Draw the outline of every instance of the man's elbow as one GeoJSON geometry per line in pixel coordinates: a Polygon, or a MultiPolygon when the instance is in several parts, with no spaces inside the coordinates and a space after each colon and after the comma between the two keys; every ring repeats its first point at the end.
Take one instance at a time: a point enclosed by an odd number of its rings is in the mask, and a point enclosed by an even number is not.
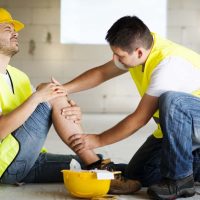
{"type": "Polygon", "coordinates": [[[1,130],[0,133],[0,140],[1,142],[4,138],[5,139],[6,136],[5,133],[4,134],[1,130]]]}
{"type": "Polygon", "coordinates": [[[0,141],[6,138],[7,134],[8,136],[6,129],[0,125],[0,141]]]}

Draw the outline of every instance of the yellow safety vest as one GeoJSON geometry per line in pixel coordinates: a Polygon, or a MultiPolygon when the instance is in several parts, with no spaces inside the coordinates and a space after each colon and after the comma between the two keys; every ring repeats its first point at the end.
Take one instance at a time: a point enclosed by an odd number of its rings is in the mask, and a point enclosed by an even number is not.
{"type": "MultiPolygon", "coordinates": [[[[138,66],[129,68],[129,71],[132,77],[141,96],[143,96],[145,93],[150,83],[151,77],[151,75],[153,71],[158,65],[162,60],[170,56],[175,56],[180,57],[188,61],[194,65],[192,66],[199,68],[200,70],[200,55],[191,50],[170,41],[161,37],[154,33],[152,33],[154,40],[153,46],[149,56],[148,57],[146,61],[145,66],[140,65],[138,66]]],[[[157,138],[162,138],[163,136],[161,129],[159,124],[158,123],[158,128],[154,131],[153,135],[157,138]]],[[[159,111],[155,111],[157,112],[154,114],[154,118],[159,119],[159,111]]],[[[193,94],[200,97],[200,91],[198,90],[199,91],[194,91],[193,94]]]]}
{"type": "MultiPolygon", "coordinates": [[[[2,109],[2,114],[4,115],[10,112],[16,108],[20,105],[31,95],[32,91],[30,81],[26,74],[15,68],[8,65],[7,70],[11,78],[14,91],[14,95],[13,93],[10,89],[8,85],[2,76],[2,74],[0,74],[0,105],[2,109]]],[[[18,142],[12,134],[8,134],[6,138],[3,139],[0,143],[0,177],[2,176],[5,171],[12,162],[18,153],[19,151],[19,144],[18,142]]]]}

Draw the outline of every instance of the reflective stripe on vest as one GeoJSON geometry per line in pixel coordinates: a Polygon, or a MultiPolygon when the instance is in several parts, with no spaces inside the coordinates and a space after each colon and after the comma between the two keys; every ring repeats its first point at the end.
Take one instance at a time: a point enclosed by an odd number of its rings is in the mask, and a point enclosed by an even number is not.
{"type": "MultiPolygon", "coordinates": [[[[175,56],[180,57],[192,63],[194,67],[196,67],[200,69],[200,55],[191,50],[167,40],[160,37],[157,34],[153,33],[152,34],[154,38],[154,42],[153,47],[143,69],[142,65],[136,67],[130,68],[129,67],[129,71],[132,77],[141,96],[143,96],[145,93],[150,83],[151,77],[151,75],[153,71],[158,65],[162,60],[170,56],[175,56]]],[[[158,127],[153,133],[156,138],[162,138],[163,136],[161,129],[159,124],[158,123],[158,127]]],[[[199,91],[194,91],[193,94],[199,97],[200,97],[200,91],[198,90],[199,91]]],[[[155,118],[159,119],[159,111],[157,111],[154,115],[155,118]]]]}
{"type": "MultiPolygon", "coordinates": [[[[2,109],[2,114],[4,115],[10,112],[16,108],[24,102],[31,94],[32,93],[30,81],[26,74],[15,68],[8,65],[7,70],[12,80],[14,92],[14,95],[13,93],[4,79],[0,73],[0,105],[2,109]]],[[[8,134],[7,137],[2,140],[0,144],[0,178],[4,172],[11,163],[16,156],[19,150],[19,144],[17,140],[11,135],[13,134],[8,134]]]]}

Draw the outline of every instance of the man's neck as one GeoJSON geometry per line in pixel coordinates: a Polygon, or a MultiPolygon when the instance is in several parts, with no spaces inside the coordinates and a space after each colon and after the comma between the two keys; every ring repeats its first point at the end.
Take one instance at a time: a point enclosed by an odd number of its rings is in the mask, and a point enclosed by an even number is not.
{"type": "Polygon", "coordinates": [[[4,73],[5,74],[6,73],[6,69],[8,64],[10,60],[10,57],[2,54],[0,54],[0,73],[4,73]]]}
{"type": "Polygon", "coordinates": [[[153,41],[151,46],[150,49],[146,50],[145,55],[145,60],[143,64],[142,63],[143,67],[144,67],[146,63],[146,61],[147,61],[150,54],[152,50],[154,45],[154,41],[153,41]]]}

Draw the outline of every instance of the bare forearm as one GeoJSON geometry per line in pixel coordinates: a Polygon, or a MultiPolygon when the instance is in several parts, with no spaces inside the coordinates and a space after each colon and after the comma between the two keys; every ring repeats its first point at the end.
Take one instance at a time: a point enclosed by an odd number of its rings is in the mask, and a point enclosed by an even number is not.
{"type": "Polygon", "coordinates": [[[90,70],[89,70],[85,72],[71,81],[63,85],[67,90],[68,94],[69,94],[92,88],[102,83],[104,80],[102,76],[101,72],[98,71],[97,68],[95,68],[90,70]]]}
{"type": "Polygon", "coordinates": [[[65,89],[67,90],[68,94],[73,93],[92,88],[110,79],[122,74],[126,72],[117,68],[114,64],[113,61],[110,61],[106,63],[100,66],[99,66],[87,71],[71,81],[65,84],[64,85],[65,89]]]}
{"type": "Polygon", "coordinates": [[[27,119],[32,113],[34,111],[38,104],[36,98],[32,95],[31,97],[27,99],[24,103],[17,108],[11,112],[5,115],[1,115],[0,118],[0,139],[4,139],[7,135],[15,130],[24,123],[27,119]]]}
{"type": "Polygon", "coordinates": [[[100,146],[103,146],[115,143],[128,137],[133,134],[139,129],[147,123],[141,120],[137,120],[134,116],[130,115],[127,117],[112,128],[104,132],[99,135],[100,137],[100,146]]]}
{"type": "Polygon", "coordinates": [[[158,108],[158,97],[156,97],[150,96],[145,94],[141,100],[137,108],[134,113],[133,113],[128,116],[114,127],[100,134],[100,145],[103,146],[114,143],[126,138],[134,133],[143,126],[148,123],[148,122],[151,118],[158,108]]]}

